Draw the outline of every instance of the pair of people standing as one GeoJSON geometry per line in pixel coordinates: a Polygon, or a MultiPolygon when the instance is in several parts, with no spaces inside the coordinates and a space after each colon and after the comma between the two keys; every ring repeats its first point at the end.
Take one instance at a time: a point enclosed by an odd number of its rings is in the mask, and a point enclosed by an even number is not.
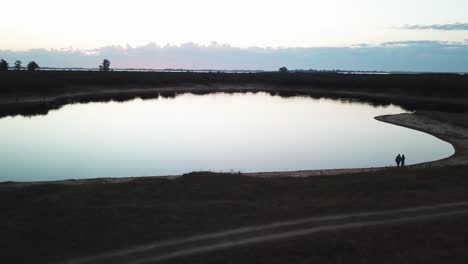
{"type": "Polygon", "coordinates": [[[401,155],[399,153],[395,160],[395,163],[396,161],[398,167],[404,167],[405,165],[405,155],[401,155]]]}

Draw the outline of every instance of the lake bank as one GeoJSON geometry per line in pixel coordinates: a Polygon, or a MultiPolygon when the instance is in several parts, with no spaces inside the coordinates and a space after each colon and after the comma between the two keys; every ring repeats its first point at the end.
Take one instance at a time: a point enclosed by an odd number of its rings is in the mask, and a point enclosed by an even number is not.
{"type": "Polygon", "coordinates": [[[135,86],[116,88],[112,88],[100,86],[72,86],[57,94],[36,94],[32,93],[5,95],[0,98],[0,116],[31,115],[41,115],[46,114],[51,110],[59,109],[63,106],[75,103],[104,102],[115,101],[122,102],[132,100],[136,98],[151,99],[161,97],[172,98],[178,95],[189,93],[199,95],[214,93],[254,93],[263,92],[284,97],[301,96],[316,98],[327,98],[353,102],[360,101],[376,105],[386,105],[395,104],[409,110],[419,109],[434,110],[446,109],[457,112],[465,112],[468,108],[468,98],[449,98],[419,95],[405,95],[392,93],[339,89],[328,90],[321,88],[302,87],[298,86],[292,87],[277,85],[247,84],[242,85],[234,84],[217,84],[205,85],[194,84],[169,87],[149,87],[143,88],[135,86]]]}

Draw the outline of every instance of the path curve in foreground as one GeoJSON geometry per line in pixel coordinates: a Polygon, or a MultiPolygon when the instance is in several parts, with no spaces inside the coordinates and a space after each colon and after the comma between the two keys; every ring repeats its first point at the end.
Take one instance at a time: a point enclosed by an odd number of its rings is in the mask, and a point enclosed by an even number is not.
{"type": "Polygon", "coordinates": [[[126,249],[105,253],[99,255],[62,262],[69,264],[108,263],[154,263],[176,258],[211,252],[236,247],[268,242],[272,242],[315,234],[321,232],[330,232],[349,229],[415,222],[468,214],[468,201],[464,202],[450,203],[428,206],[370,212],[306,218],[273,223],[264,225],[252,226],[195,236],[174,240],[160,241],[126,249]]]}

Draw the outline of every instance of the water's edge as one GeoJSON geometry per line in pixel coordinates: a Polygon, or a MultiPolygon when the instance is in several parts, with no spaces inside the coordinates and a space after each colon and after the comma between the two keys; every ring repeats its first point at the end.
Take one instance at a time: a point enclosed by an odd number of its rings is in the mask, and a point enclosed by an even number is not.
{"type": "MultiPolygon", "coordinates": [[[[441,129],[439,125],[444,125],[440,121],[438,125],[435,120],[428,121],[431,117],[407,113],[400,114],[379,116],[375,117],[376,120],[429,134],[452,145],[455,151],[453,155],[445,158],[433,161],[420,163],[407,166],[409,168],[416,168],[436,166],[459,165],[466,165],[468,158],[459,153],[468,153],[468,140],[462,142],[453,136],[461,133],[468,139],[468,130],[464,129],[460,132],[461,128],[457,127],[457,132],[452,131],[454,127],[447,124],[443,127],[452,129],[441,129]],[[439,128],[437,132],[435,128],[439,128]]],[[[269,172],[265,172],[243,173],[242,175],[253,177],[269,178],[276,177],[301,177],[324,176],[373,172],[391,168],[389,167],[375,167],[373,168],[360,168],[338,169],[314,170],[291,171],[269,172]]],[[[44,184],[57,184],[74,185],[114,183],[120,183],[132,181],[136,179],[148,179],[152,178],[165,179],[176,179],[183,175],[171,175],[169,176],[130,177],[114,178],[72,179],[65,180],[51,181],[19,182],[10,181],[2,183],[0,187],[21,187],[44,184]]]]}

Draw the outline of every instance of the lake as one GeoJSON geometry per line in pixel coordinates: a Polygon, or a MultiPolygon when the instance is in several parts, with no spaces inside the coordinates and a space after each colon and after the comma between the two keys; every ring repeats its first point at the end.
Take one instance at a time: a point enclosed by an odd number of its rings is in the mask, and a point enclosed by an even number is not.
{"type": "Polygon", "coordinates": [[[407,112],[398,106],[376,107],[362,103],[303,97],[291,97],[285,98],[264,93],[243,93],[229,94],[217,93],[205,95],[182,94],[174,98],[138,99],[121,103],[117,102],[78,104],[67,105],[46,115],[29,117],[19,116],[0,118],[0,181],[35,181],[105,177],[176,175],[193,171],[251,172],[374,167],[394,165],[394,158],[399,153],[407,155],[406,164],[412,164],[446,158],[455,152],[451,145],[428,134],[376,121],[374,116],[407,112]]]}

